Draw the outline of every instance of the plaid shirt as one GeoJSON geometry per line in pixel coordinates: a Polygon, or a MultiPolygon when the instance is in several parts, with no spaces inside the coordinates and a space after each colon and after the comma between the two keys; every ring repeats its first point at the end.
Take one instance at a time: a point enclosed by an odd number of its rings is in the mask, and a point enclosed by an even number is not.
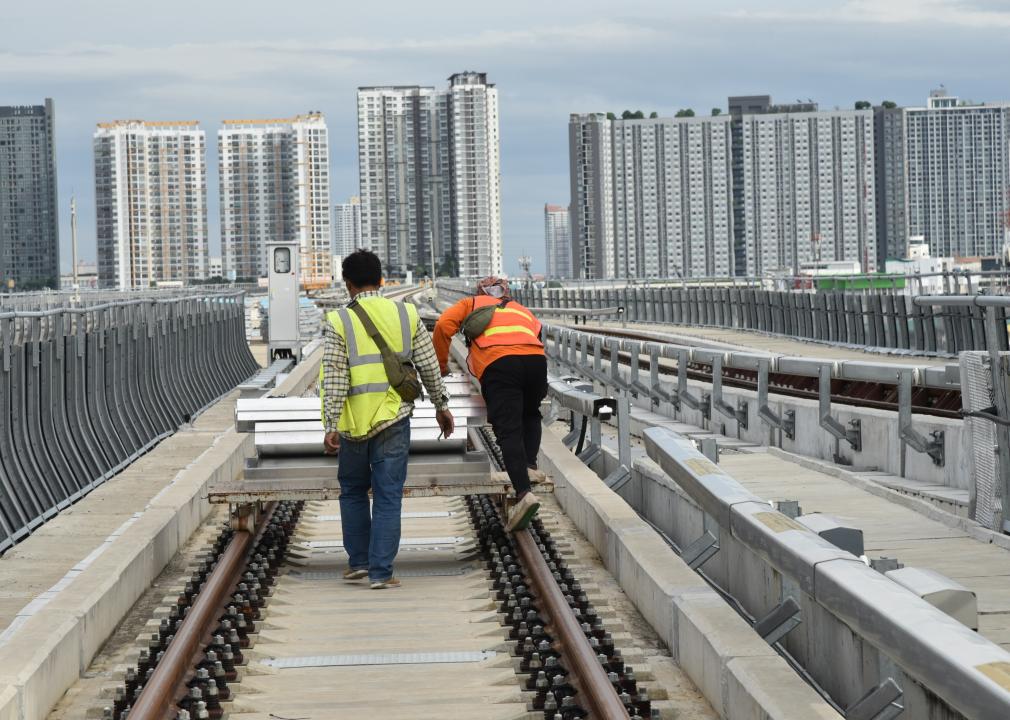
{"type": "MultiPolygon", "coordinates": [[[[322,413],[325,432],[337,432],[339,421],[350,387],[348,356],[344,339],[338,334],[329,320],[325,316],[322,323],[324,342],[324,353],[322,361],[322,380],[323,392],[322,413]]],[[[438,362],[430,335],[423,322],[419,320],[412,341],[412,361],[429,396],[439,410],[446,409],[448,404],[438,362]]],[[[395,417],[372,428],[363,440],[372,437],[391,425],[411,415],[414,407],[413,402],[403,401],[395,417]]],[[[358,293],[357,298],[382,297],[381,293],[376,290],[358,293]]]]}

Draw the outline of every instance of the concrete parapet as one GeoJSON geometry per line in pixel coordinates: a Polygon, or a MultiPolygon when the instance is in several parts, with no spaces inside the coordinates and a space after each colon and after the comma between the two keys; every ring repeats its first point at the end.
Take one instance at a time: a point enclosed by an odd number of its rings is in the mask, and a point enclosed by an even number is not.
{"type": "Polygon", "coordinates": [[[604,563],[645,618],[666,643],[679,664],[723,718],[794,720],[840,718],[833,708],[823,700],[702,580],[623,499],[609,489],[549,431],[541,445],[541,467],[554,477],[556,495],[565,512],[593,545],[604,563]]]}
{"type": "Polygon", "coordinates": [[[40,610],[31,616],[0,647],[0,720],[42,720],[85,669],[128,611],[211,511],[206,499],[209,484],[236,477],[252,448],[251,437],[230,431],[217,436],[214,444],[175,477],[121,533],[40,610]]]}

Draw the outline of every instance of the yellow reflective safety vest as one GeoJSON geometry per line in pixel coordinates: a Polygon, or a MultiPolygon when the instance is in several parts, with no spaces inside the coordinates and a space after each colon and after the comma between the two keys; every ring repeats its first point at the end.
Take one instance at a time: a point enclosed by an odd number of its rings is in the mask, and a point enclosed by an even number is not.
{"type": "MultiPolygon", "coordinates": [[[[402,403],[400,395],[390,386],[378,347],[365,330],[356,314],[346,308],[339,308],[327,314],[327,319],[345,343],[349,363],[350,387],[339,419],[338,431],[353,438],[364,437],[376,426],[395,417],[402,403]]],[[[416,306],[371,295],[358,301],[382,335],[391,350],[405,360],[411,359],[413,337],[419,321],[416,306]]],[[[324,367],[320,367],[320,394],[322,398],[324,367]]]]}

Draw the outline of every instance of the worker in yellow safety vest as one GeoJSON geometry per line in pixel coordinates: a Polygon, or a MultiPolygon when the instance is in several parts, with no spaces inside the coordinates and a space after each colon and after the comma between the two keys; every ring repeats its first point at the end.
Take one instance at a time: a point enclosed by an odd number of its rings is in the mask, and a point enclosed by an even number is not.
{"type": "Polygon", "coordinates": [[[368,577],[373,589],[397,588],[401,583],[393,574],[393,563],[399,547],[402,497],[410,443],[410,418],[423,384],[435,407],[437,424],[445,437],[452,435],[454,424],[432,341],[414,305],[387,299],[380,294],[382,275],[380,258],[367,250],[359,250],[343,258],[342,274],[351,302],[327,314],[323,322],[324,354],[320,370],[320,388],[326,453],[339,454],[338,471],[342,533],[350,564],[342,576],[349,581],[368,577]],[[370,511],[369,489],[374,497],[370,511]]]}

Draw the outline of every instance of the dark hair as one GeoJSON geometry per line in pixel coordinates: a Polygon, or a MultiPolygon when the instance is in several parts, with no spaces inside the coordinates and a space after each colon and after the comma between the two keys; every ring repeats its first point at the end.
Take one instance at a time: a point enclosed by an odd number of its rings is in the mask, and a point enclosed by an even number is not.
{"type": "Polygon", "coordinates": [[[364,249],[359,249],[342,259],[342,277],[346,281],[357,288],[380,285],[382,274],[381,262],[378,256],[372,252],[364,249]]]}

